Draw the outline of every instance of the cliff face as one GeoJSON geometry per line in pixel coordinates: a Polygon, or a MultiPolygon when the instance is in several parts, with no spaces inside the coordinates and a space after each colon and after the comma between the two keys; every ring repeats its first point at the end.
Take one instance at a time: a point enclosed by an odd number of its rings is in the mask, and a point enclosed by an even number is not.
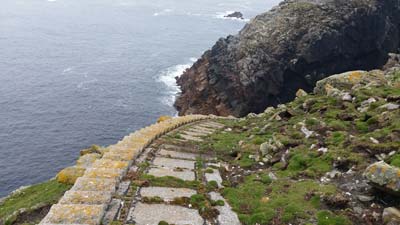
{"type": "Polygon", "coordinates": [[[243,116],[250,112],[260,113],[268,106],[286,102],[294,98],[296,91],[300,88],[310,92],[317,81],[329,75],[355,69],[361,69],[368,70],[381,67],[386,61],[389,52],[396,52],[400,45],[400,4],[398,0],[286,0],[269,12],[259,15],[248,24],[236,35],[221,39],[190,68],[177,81],[182,91],[175,104],[181,115],[197,113],[207,114],[243,116]]]}

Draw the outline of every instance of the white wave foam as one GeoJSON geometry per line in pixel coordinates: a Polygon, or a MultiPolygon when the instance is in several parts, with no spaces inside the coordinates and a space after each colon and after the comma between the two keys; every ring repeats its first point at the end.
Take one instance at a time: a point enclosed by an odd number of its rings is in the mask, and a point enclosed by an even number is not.
{"type": "Polygon", "coordinates": [[[244,19],[233,17],[228,17],[226,16],[233,13],[236,11],[226,11],[224,12],[217,12],[215,16],[214,17],[218,19],[230,20],[244,22],[249,22],[250,20],[251,19],[244,18],[244,19]]]}
{"type": "Polygon", "coordinates": [[[162,102],[167,105],[171,106],[174,104],[176,96],[180,91],[179,87],[176,82],[176,77],[180,77],[184,72],[186,69],[190,68],[197,59],[195,58],[190,58],[190,63],[177,65],[170,67],[165,70],[161,72],[157,79],[158,82],[164,83],[167,88],[167,91],[166,96],[162,96],[162,102]]]}
{"type": "Polygon", "coordinates": [[[72,71],[74,69],[71,67],[67,67],[69,68],[64,69],[62,73],[64,74],[72,71]]]}
{"type": "Polygon", "coordinates": [[[169,8],[165,9],[159,12],[154,13],[153,16],[158,16],[170,14],[170,13],[174,11],[171,9],[167,9],[169,8]]]}

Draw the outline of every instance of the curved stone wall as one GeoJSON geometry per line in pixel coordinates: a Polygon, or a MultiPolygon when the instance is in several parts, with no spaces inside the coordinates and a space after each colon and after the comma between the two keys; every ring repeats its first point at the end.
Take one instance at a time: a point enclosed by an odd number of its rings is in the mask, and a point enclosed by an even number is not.
{"type": "Polygon", "coordinates": [[[100,224],[105,212],[112,197],[115,193],[119,183],[134,161],[142,151],[156,139],[170,131],[188,123],[213,118],[217,118],[213,116],[191,115],[182,117],[178,117],[166,120],[141,129],[125,137],[117,143],[108,147],[108,149],[101,158],[96,160],[93,164],[84,171],[83,176],[78,178],[71,189],[67,191],[58,203],[52,206],[46,217],[39,223],[45,225],[56,224],[79,224],[96,225],[100,224]]]}

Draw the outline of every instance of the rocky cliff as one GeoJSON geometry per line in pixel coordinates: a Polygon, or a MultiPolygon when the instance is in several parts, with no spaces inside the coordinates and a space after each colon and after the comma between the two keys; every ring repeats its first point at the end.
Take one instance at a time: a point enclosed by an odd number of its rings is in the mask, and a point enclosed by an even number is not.
{"type": "Polygon", "coordinates": [[[296,91],[300,88],[310,92],[317,81],[329,75],[355,69],[361,69],[368,70],[381,67],[386,61],[388,53],[397,51],[400,44],[400,4],[398,0],[286,0],[270,11],[256,17],[240,31],[237,35],[218,40],[211,50],[206,51],[200,59],[177,80],[182,92],[175,104],[181,115],[194,113],[243,116],[250,112],[261,112],[268,106],[286,102],[294,98],[296,91]]]}

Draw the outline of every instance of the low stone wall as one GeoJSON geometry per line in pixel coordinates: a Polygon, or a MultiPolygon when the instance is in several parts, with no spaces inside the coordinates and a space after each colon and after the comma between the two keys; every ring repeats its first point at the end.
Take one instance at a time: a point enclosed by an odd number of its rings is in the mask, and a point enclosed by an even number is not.
{"type": "Polygon", "coordinates": [[[115,145],[111,145],[101,158],[96,160],[93,164],[84,171],[83,175],[76,180],[73,187],[68,191],[65,194],[57,204],[53,205],[46,217],[39,223],[43,225],[58,224],[79,224],[96,225],[100,224],[112,197],[115,193],[119,183],[139,154],[156,139],[170,131],[188,123],[218,117],[198,115],[189,115],[187,116],[174,118],[163,121],[141,129],[125,137],[115,145]]]}

